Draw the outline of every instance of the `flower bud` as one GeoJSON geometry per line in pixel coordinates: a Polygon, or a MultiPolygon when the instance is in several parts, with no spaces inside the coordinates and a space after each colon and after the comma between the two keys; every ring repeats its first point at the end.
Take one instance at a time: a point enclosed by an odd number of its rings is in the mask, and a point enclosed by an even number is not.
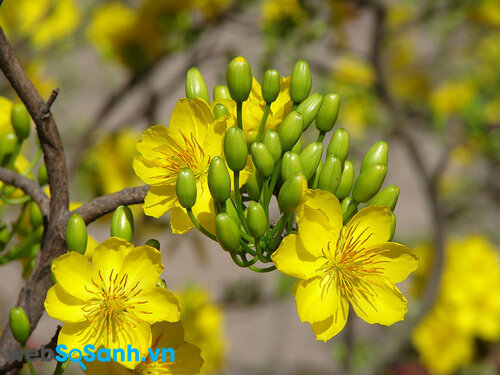
{"type": "Polygon", "coordinates": [[[251,146],[251,153],[253,162],[256,167],[264,178],[271,176],[274,170],[275,166],[275,162],[273,157],[264,144],[259,142],[254,142],[251,146]]]}
{"type": "Polygon", "coordinates": [[[111,221],[110,232],[111,237],[117,237],[123,239],[131,244],[133,238],[134,228],[134,220],[133,215],[131,209],[127,206],[122,205],[116,208],[111,221]]]}
{"type": "Polygon", "coordinates": [[[46,185],[48,182],[48,176],[46,167],[44,163],[42,163],[38,169],[37,178],[39,185],[42,186],[46,185]]]}
{"type": "Polygon", "coordinates": [[[334,195],[340,183],[342,172],[342,165],[340,159],[335,156],[330,155],[326,160],[321,171],[318,182],[318,188],[322,190],[331,192],[334,195]]]}
{"type": "Polygon", "coordinates": [[[299,155],[293,152],[287,151],[283,156],[281,167],[281,174],[283,181],[285,181],[299,172],[302,172],[302,167],[299,155]]]}
{"type": "Polygon", "coordinates": [[[43,219],[42,214],[39,207],[35,202],[31,202],[30,205],[29,211],[30,215],[30,221],[31,223],[33,228],[35,229],[42,225],[43,223],[43,219]]]}
{"type": "Polygon", "coordinates": [[[382,164],[387,166],[388,158],[388,144],[384,141],[380,141],[373,144],[364,156],[361,167],[361,171],[363,171],[375,164],[382,164]]]}
{"type": "Polygon", "coordinates": [[[246,59],[240,56],[233,59],[229,64],[226,72],[226,76],[227,86],[229,90],[231,96],[234,101],[238,102],[242,102],[246,101],[250,93],[252,85],[252,74],[250,66],[246,59]]]}
{"type": "Polygon", "coordinates": [[[392,241],[393,238],[395,233],[396,225],[396,215],[394,213],[390,213],[392,214],[391,220],[390,235],[388,241],[392,241]]]}
{"type": "Polygon", "coordinates": [[[288,114],[280,125],[278,131],[283,151],[287,151],[291,150],[298,141],[302,133],[303,126],[304,122],[303,116],[296,111],[293,111],[288,114]]]}
{"type": "Polygon", "coordinates": [[[320,161],[316,170],[308,185],[313,189],[317,189],[318,188],[319,180],[323,166],[323,165],[322,161],[320,161]]]}
{"type": "Polygon", "coordinates": [[[223,100],[231,100],[231,96],[229,92],[229,89],[224,85],[216,85],[213,89],[213,95],[214,101],[223,100]]]}
{"type": "Polygon", "coordinates": [[[323,146],[321,142],[311,142],[300,154],[300,159],[304,175],[308,181],[314,174],[322,157],[323,150],[323,146]]]}
{"type": "Polygon", "coordinates": [[[30,116],[24,104],[20,103],[17,103],[12,106],[11,115],[11,120],[14,131],[19,141],[22,142],[29,137],[31,125],[31,121],[30,116]]]}
{"type": "Polygon", "coordinates": [[[8,164],[10,157],[14,152],[16,148],[18,141],[17,136],[13,133],[6,133],[0,140],[0,166],[4,166],[8,164]]]}
{"type": "Polygon", "coordinates": [[[309,66],[307,62],[303,60],[298,60],[296,63],[292,72],[290,86],[290,94],[291,100],[295,103],[300,103],[305,100],[308,96],[310,92],[312,85],[312,80],[309,66]]]}
{"type": "Polygon", "coordinates": [[[19,307],[15,307],[10,310],[9,318],[9,322],[10,328],[16,341],[24,345],[28,339],[30,335],[30,323],[27,315],[23,308],[19,307]]]}
{"type": "Polygon", "coordinates": [[[240,245],[241,235],[239,228],[234,221],[228,214],[224,213],[219,213],[216,217],[216,222],[215,226],[217,239],[224,250],[228,251],[233,252],[239,249],[240,245]]]}
{"type": "Polygon", "coordinates": [[[390,185],[383,189],[378,192],[367,204],[370,205],[375,205],[384,207],[388,207],[393,212],[397,203],[400,192],[398,186],[394,185],[390,185]]]}
{"type": "Polygon", "coordinates": [[[339,112],[339,106],[340,102],[338,94],[332,93],[324,96],[322,105],[316,117],[316,126],[319,131],[323,132],[327,132],[331,130],[334,126],[338,116],[339,112]]]}
{"type": "Polygon", "coordinates": [[[350,193],[354,182],[354,168],[352,163],[348,160],[346,160],[343,168],[340,183],[335,193],[338,199],[343,199],[347,197],[350,193]]]}
{"type": "Polygon", "coordinates": [[[298,173],[293,176],[287,179],[282,185],[278,195],[278,204],[279,208],[282,213],[290,213],[294,211],[300,203],[307,188],[307,181],[302,173],[298,173]]]}
{"type": "Polygon", "coordinates": [[[327,150],[327,156],[333,155],[338,157],[343,164],[347,157],[349,150],[349,134],[345,129],[341,128],[335,131],[328,145],[327,150]]]}
{"type": "Polygon", "coordinates": [[[343,222],[344,224],[348,222],[354,215],[357,211],[358,203],[351,197],[346,197],[346,198],[342,200],[341,206],[343,215],[343,222]]]}
{"type": "Polygon", "coordinates": [[[55,275],[52,269],[53,266],[57,258],[53,258],[51,261],[51,265],[50,276],[52,284],[56,284],[57,282],[55,275]]]}
{"type": "Polygon", "coordinates": [[[320,93],[315,93],[310,96],[301,103],[295,110],[302,115],[304,119],[303,127],[303,131],[307,129],[310,125],[317,115],[319,111],[323,101],[323,97],[320,93]]]}
{"type": "Polygon", "coordinates": [[[245,185],[246,190],[248,195],[251,199],[256,201],[259,200],[261,192],[263,180],[261,175],[258,170],[254,170],[254,172],[248,180],[245,185]]]}
{"type": "Polygon", "coordinates": [[[204,79],[202,75],[199,70],[195,67],[191,67],[187,72],[186,76],[185,87],[186,95],[188,99],[193,99],[197,97],[203,99],[206,103],[210,103],[209,93],[204,79]]]}
{"type": "Polygon", "coordinates": [[[230,176],[228,171],[224,160],[217,156],[212,159],[210,163],[208,171],[208,186],[212,196],[214,200],[221,202],[225,202],[229,198],[231,189],[231,183],[230,176]]]}
{"type": "Polygon", "coordinates": [[[225,116],[229,113],[227,107],[220,103],[219,103],[215,105],[213,111],[215,118],[218,119],[225,116]]]}
{"type": "Polygon", "coordinates": [[[168,289],[168,288],[167,284],[165,280],[160,278],[157,283],[156,286],[164,289],[168,289]]]}
{"type": "Polygon", "coordinates": [[[242,130],[237,127],[238,126],[233,126],[227,130],[225,135],[224,142],[224,149],[226,161],[230,169],[236,172],[244,169],[246,165],[248,156],[248,151],[245,136],[242,130]]]}
{"type": "Polygon", "coordinates": [[[387,167],[382,164],[374,164],[362,171],[356,180],[353,188],[352,197],[357,201],[362,203],[366,202],[374,196],[379,190],[382,185],[386,175],[387,171],[387,167]]]}
{"type": "Polygon", "coordinates": [[[268,226],[268,221],[263,207],[260,203],[252,201],[249,205],[247,211],[247,216],[248,226],[250,233],[254,238],[259,239],[264,236],[265,233],[268,226]]]}
{"type": "Polygon", "coordinates": [[[264,133],[262,141],[269,151],[276,162],[281,158],[282,152],[282,148],[281,143],[278,132],[277,132],[273,130],[269,129],[264,132],[264,133]]]}
{"type": "Polygon", "coordinates": [[[298,155],[302,151],[303,143],[302,137],[299,137],[299,139],[292,148],[291,151],[297,153],[298,155]]]}
{"type": "Polygon", "coordinates": [[[280,92],[281,87],[281,83],[280,76],[277,70],[271,69],[265,72],[262,84],[262,96],[264,100],[267,104],[274,102],[277,98],[280,92]]]}
{"type": "Polygon", "coordinates": [[[154,239],[150,239],[144,244],[146,245],[154,248],[158,250],[160,250],[160,242],[158,240],[154,239]]]}
{"type": "Polygon", "coordinates": [[[177,176],[176,187],[176,192],[178,200],[181,206],[185,208],[191,208],[195,205],[197,196],[197,190],[196,181],[191,170],[186,167],[179,172],[177,176]]]}
{"type": "Polygon", "coordinates": [[[85,253],[87,245],[88,237],[86,225],[81,215],[77,214],[73,214],[70,218],[67,224],[66,231],[66,238],[67,250],[77,252],[83,255],[85,253]]]}
{"type": "Polygon", "coordinates": [[[241,224],[239,216],[237,211],[230,197],[225,203],[224,209],[225,207],[225,213],[227,213],[233,220],[238,227],[240,227],[241,224]]]}

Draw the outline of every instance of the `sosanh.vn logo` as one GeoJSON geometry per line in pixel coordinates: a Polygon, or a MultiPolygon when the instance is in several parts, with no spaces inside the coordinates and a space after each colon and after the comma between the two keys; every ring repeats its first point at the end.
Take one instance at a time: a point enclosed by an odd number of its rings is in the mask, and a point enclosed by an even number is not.
{"type": "Polygon", "coordinates": [[[171,348],[164,348],[148,349],[148,356],[141,356],[139,350],[128,345],[126,349],[119,348],[111,349],[101,348],[96,350],[95,346],[89,344],[85,346],[83,352],[76,348],[70,349],[65,345],[58,345],[55,350],[42,345],[40,350],[30,349],[25,352],[19,348],[19,350],[9,349],[7,354],[10,361],[22,361],[24,354],[27,360],[31,362],[38,360],[65,362],[69,359],[70,361],[79,363],[82,369],[86,370],[85,362],[91,362],[95,361],[104,362],[144,362],[148,360],[155,362],[160,360],[163,362],[175,362],[175,351],[171,348]]]}

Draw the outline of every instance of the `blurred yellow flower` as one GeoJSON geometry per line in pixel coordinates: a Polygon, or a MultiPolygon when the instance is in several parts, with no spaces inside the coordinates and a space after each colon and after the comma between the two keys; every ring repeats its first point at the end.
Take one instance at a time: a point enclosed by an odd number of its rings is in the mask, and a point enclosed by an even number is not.
{"type": "Polygon", "coordinates": [[[336,60],[333,72],[333,78],[341,82],[357,85],[367,89],[375,83],[375,74],[370,64],[361,59],[345,55],[336,60]]]}
{"type": "Polygon", "coordinates": [[[14,132],[11,121],[11,110],[13,105],[12,101],[0,95],[0,138],[7,133],[14,132]]]}
{"type": "Polygon", "coordinates": [[[471,20],[475,21],[487,26],[498,28],[500,28],[500,3],[496,0],[479,0],[475,1],[470,5],[467,8],[468,15],[471,20]]]}
{"type": "Polygon", "coordinates": [[[178,297],[181,308],[181,320],[185,328],[186,341],[190,342],[199,347],[201,352],[204,363],[200,374],[207,374],[218,373],[222,370],[225,360],[225,339],[223,331],[223,312],[210,298],[208,292],[200,287],[191,286],[185,288],[176,294],[178,297]]]}
{"type": "Polygon", "coordinates": [[[407,3],[393,3],[388,7],[387,16],[387,22],[389,26],[393,28],[397,28],[402,26],[410,20],[412,16],[412,11],[411,4],[406,2],[407,3]]]}
{"type": "Polygon", "coordinates": [[[261,3],[262,21],[263,26],[270,26],[274,23],[280,22],[285,19],[290,19],[296,22],[300,22],[300,20],[305,18],[307,14],[302,8],[300,4],[299,0],[266,0],[261,3]]]}
{"type": "Polygon", "coordinates": [[[232,0],[192,0],[192,8],[199,10],[203,14],[205,18],[210,20],[213,19],[222,12],[227,9],[228,9],[232,2],[232,0]]]}
{"type": "Polygon", "coordinates": [[[440,115],[447,116],[458,113],[466,106],[472,102],[476,93],[474,85],[472,82],[465,80],[458,80],[456,81],[451,81],[445,82],[438,86],[432,93],[430,99],[431,106],[436,113],[440,115]]]}

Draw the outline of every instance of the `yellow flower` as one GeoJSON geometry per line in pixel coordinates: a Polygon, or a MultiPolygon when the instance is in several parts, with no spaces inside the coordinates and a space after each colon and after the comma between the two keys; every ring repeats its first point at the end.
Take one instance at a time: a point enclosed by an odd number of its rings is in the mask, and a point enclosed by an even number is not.
{"type": "Polygon", "coordinates": [[[201,349],[201,353],[204,363],[201,373],[203,374],[218,373],[222,370],[225,359],[225,342],[222,330],[223,326],[223,313],[221,309],[211,301],[208,292],[199,287],[188,287],[175,294],[178,296],[181,307],[181,320],[185,328],[187,341],[193,343],[201,349]]]}
{"type": "Polygon", "coordinates": [[[349,56],[341,56],[336,62],[334,70],[334,79],[344,83],[354,84],[366,88],[371,87],[375,82],[375,74],[372,67],[368,63],[361,59],[349,56]]]}
{"type": "MultiPolygon", "coordinates": [[[[257,80],[253,78],[251,91],[248,100],[243,102],[242,113],[242,117],[243,130],[246,137],[247,143],[251,144],[255,139],[257,135],[264,110],[266,104],[262,96],[261,86],[257,80]]],[[[264,130],[270,129],[277,130],[282,121],[291,110],[293,104],[290,98],[290,77],[281,77],[281,87],[280,92],[276,100],[271,104],[269,114],[265,125],[264,130]]],[[[228,109],[231,114],[231,125],[236,124],[236,103],[231,100],[220,100],[212,103],[212,108],[218,103],[224,104],[228,109]]]]}
{"type": "Polygon", "coordinates": [[[475,92],[475,88],[472,82],[461,80],[463,81],[449,82],[445,82],[439,86],[433,91],[430,99],[432,107],[437,114],[447,116],[460,111],[474,99],[475,92]]]}
{"type": "Polygon", "coordinates": [[[8,99],[4,97],[0,96],[0,138],[7,133],[14,132],[11,122],[11,111],[13,103],[8,99]]]}
{"type": "Polygon", "coordinates": [[[109,238],[94,249],[91,260],[80,254],[72,252],[63,255],[54,262],[52,269],[57,282],[46,294],[45,308],[49,316],[66,323],[59,333],[58,344],[82,350],[88,344],[109,349],[126,348],[128,344],[139,350],[142,356],[152,344],[151,329],[150,324],[162,321],[178,321],[180,317],[179,305],[174,295],[166,289],[155,287],[164,268],[161,262],[161,253],[155,249],[146,245],[136,247],[118,238],[109,238]]]}
{"type": "Polygon", "coordinates": [[[299,22],[307,16],[306,12],[302,8],[298,0],[267,0],[262,3],[261,7],[262,15],[262,22],[264,26],[271,26],[275,23],[282,21],[286,19],[290,19],[295,22],[299,22]]]}
{"type": "Polygon", "coordinates": [[[115,362],[104,362],[96,361],[85,363],[87,368],[85,375],[99,375],[103,374],[112,375],[165,375],[169,374],[184,375],[190,375],[199,374],[203,363],[199,348],[189,343],[184,341],[184,329],[181,322],[160,322],[152,325],[152,351],[156,356],[158,349],[163,349],[173,348],[175,355],[175,360],[171,361],[163,362],[161,352],[160,352],[157,360],[153,362],[149,354],[145,362],[134,363],[133,370],[128,369],[115,362]]]}
{"type": "Polygon", "coordinates": [[[143,208],[146,215],[159,217],[170,211],[170,221],[173,233],[184,233],[194,227],[185,210],[178,202],[175,189],[177,174],[182,168],[187,167],[191,169],[197,182],[197,199],[193,212],[199,222],[213,233],[215,212],[213,202],[207,183],[208,167],[212,157],[223,155],[223,141],[225,132],[227,128],[227,117],[216,120],[208,104],[197,98],[193,100],[183,99],[179,100],[172,114],[169,127],[158,125],[152,127],[144,132],[137,148],[141,155],[134,159],[133,166],[136,173],[144,182],[151,185],[145,200],[143,208]]]}
{"type": "Polygon", "coordinates": [[[347,226],[342,226],[342,210],[338,199],[331,193],[318,190],[311,190],[308,197],[300,204],[297,210],[298,234],[287,235],[272,258],[278,270],[299,279],[294,288],[294,293],[299,317],[301,321],[310,323],[317,339],[327,341],[343,329],[347,319],[350,302],[358,316],[370,324],[390,325],[404,318],[407,311],[407,302],[405,298],[394,284],[403,281],[418,265],[418,258],[406,246],[388,241],[390,234],[391,212],[386,208],[371,206],[360,210],[350,221],[347,226]]]}

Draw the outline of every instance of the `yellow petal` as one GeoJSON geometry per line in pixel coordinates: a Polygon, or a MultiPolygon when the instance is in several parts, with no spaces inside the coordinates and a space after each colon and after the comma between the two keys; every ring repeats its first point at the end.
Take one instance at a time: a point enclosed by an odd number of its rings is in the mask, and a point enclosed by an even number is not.
{"type": "Polygon", "coordinates": [[[181,234],[185,233],[191,229],[195,227],[188,215],[185,209],[179,206],[175,206],[171,211],[170,216],[170,223],[172,230],[173,234],[181,234]]]}
{"type": "Polygon", "coordinates": [[[326,259],[322,257],[316,257],[307,251],[302,244],[297,235],[291,234],[284,238],[278,249],[273,253],[271,257],[277,269],[281,272],[300,279],[307,279],[316,276],[318,270],[324,263],[326,259]]]}
{"type": "Polygon", "coordinates": [[[85,322],[72,323],[68,323],[63,326],[59,333],[58,338],[58,345],[65,345],[67,349],[61,348],[67,353],[72,349],[78,349],[83,352],[84,347],[87,345],[92,345],[97,348],[100,337],[99,336],[99,332],[92,326],[90,322],[84,321],[85,322]]]}
{"type": "Polygon", "coordinates": [[[48,290],[44,305],[48,315],[54,319],[69,323],[80,322],[86,320],[82,309],[84,306],[83,302],[79,299],[69,294],[57,283],[48,290]]]}
{"type": "Polygon", "coordinates": [[[157,165],[153,161],[142,156],[136,156],[133,161],[133,168],[137,176],[145,183],[153,186],[160,185],[164,184],[166,176],[168,171],[164,168],[157,165]]]}
{"type": "Polygon", "coordinates": [[[93,279],[97,282],[100,278],[107,279],[112,271],[116,275],[122,267],[125,257],[134,249],[133,245],[122,239],[114,237],[107,239],[97,246],[96,247],[93,252],[92,260],[93,270],[92,268],[93,279]]]}
{"type": "Polygon", "coordinates": [[[346,229],[346,233],[351,233],[352,238],[359,238],[363,243],[363,247],[368,248],[388,241],[390,234],[390,229],[392,217],[391,212],[388,207],[370,206],[359,211],[349,222],[346,229]]]}
{"type": "Polygon", "coordinates": [[[295,294],[297,309],[299,317],[302,322],[306,321],[312,323],[322,321],[335,314],[338,308],[341,307],[342,297],[338,288],[336,274],[330,275],[326,274],[322,277],[315,277],[311,279],[301,281],[297,286],[295,294]]]}
{"type": "Polygon", "coordinates": [[[79,253],[71,252],[63,255],[56,259],[56,260],[52,266],[52,270],[57,281],[57,282],[66,292],[79,299],[85,301],[93,296],[85,289],[93,290],[95,288],[91,281],[91,265],[88,259],[79,253]]]}
{"type": "Polygon", "coordinates": [[[156,249],[146,245],[144,245],[136,248],[129,252],[123,260],[120,274],[128,274],[127,285],[131,288],[139,282],[138,289],[142,289],[155,287],[159,277],[164,268],[161,259],[161,253],[156,249]]]}
{"type": "Polygon", "coordinates": [[[141,140],[137,144],[137,149],[146,159],[155,160],[158,156],[156,149],[160,146],[169,143],[169,129],[162,125],[156,125],[149,128],[142,133],[141,140]]]}
{"type": "Polygon", "coordinates": [[[198,191],[196,204],[193,208],[193,213],[200,224],[211,233],[215,235],[215,211],[214,202],[210,193],[207,182],[198,182],[198,191]]]}
{"type": "Polygon", "coordinates": [[[404,319],[407,309],[407,300],[401,293],[397,287],[382,277],[373,276],[366,279],[367,283],[362,286],[367,289],[368,293],[363,293],[363,295],[355,298],[350,297],[350,301],[357,315],[368,323],[373,324],[391,325],[396,322],[404,319]]]}
{"type": "Polygon", "coordinates": [[[84,362],[85,366],[88,370],[85,370],[85,375],[100,375],[104,374],[109,375],[132,375],[132,371],[126,368],[115,362],[103,362],[96,360],[90,362],[84,362]]]}
{"type": "Polygon", "coordinates": [[[311,190],[309,194],[299,206],[297,210],[297,220],[299,237],[305,247],[309,252],[318,257],[323,255],[323,249],[327,248],[329,241],[335,244],[340,234],[342,227],[342,210],[338,199],[332,194],[328,192],[319,190],[311,190]]]}
{"type": "Polygon", "coordinates": [[[152,326],[153,348],[171,348],[176,349],[180,347],[184,342],[184,329],[181,321],[171,322],[166,321],[162,321],[154,324],[152,326]]]}
{"type": "Polygon", "coordinates": [[[189,343],[183,343],[179,349],[175,350],[175,363],[167,368],[168,374],[183,375],[199,374],[204,361],[201,356],[201,352],[198,347],[189,343]]]}
{"type": "Polygon", "coordinates": [[[348,300],[345,298],[341,298],[340,308],[336,312],[336,313],[324,320],[316,323],[310,323],[317,340],[327,341],[339,333],[344,327],[347,321],[348,316],[349,308],[348,300]]]}
{"type": "Polygon", "coordinates": [[[381,253],[371,259],[376,266],[376,267],[381,269],[384,276],[394,283],[398,283],[406,279],[410,273],[417,269],[419,262],[418,257],[407,247],[398,243],[388,242],[379,245],[372,251],[381,253]]]}
{"type": "Polygon", "coordinates": [[[169,129],[176,132],[181,131],[184,135],[193,134],[200,144],[205,140],[208,125],[215,120],[213,113],[210,109],[210,107],[206,102],[201,99],[197,98],[191,100],[184,98],[178,101],[174,109],[170,120],[169,129]]]}
{"type": "Polygon", "coordinates": [[[166,289],[157,287],[141,291],[142,292],[135,297],[130,299],[130,301],[134,306],[134,315],[149,323],[155,323],[161,321],[165,321],[174,322],[180,320],[180,308],[177,300],[173,293],[166,289]]]}
{"type": "Polygon", "coordinates": [[[164,215],[172,209],[177,201],[177,198],[175,190],[175,185],[164,185],[160,186],[151,186],[149,189],[144,202],[143,208],[146,215],[158,218],[163,215],[164,215]]]}

